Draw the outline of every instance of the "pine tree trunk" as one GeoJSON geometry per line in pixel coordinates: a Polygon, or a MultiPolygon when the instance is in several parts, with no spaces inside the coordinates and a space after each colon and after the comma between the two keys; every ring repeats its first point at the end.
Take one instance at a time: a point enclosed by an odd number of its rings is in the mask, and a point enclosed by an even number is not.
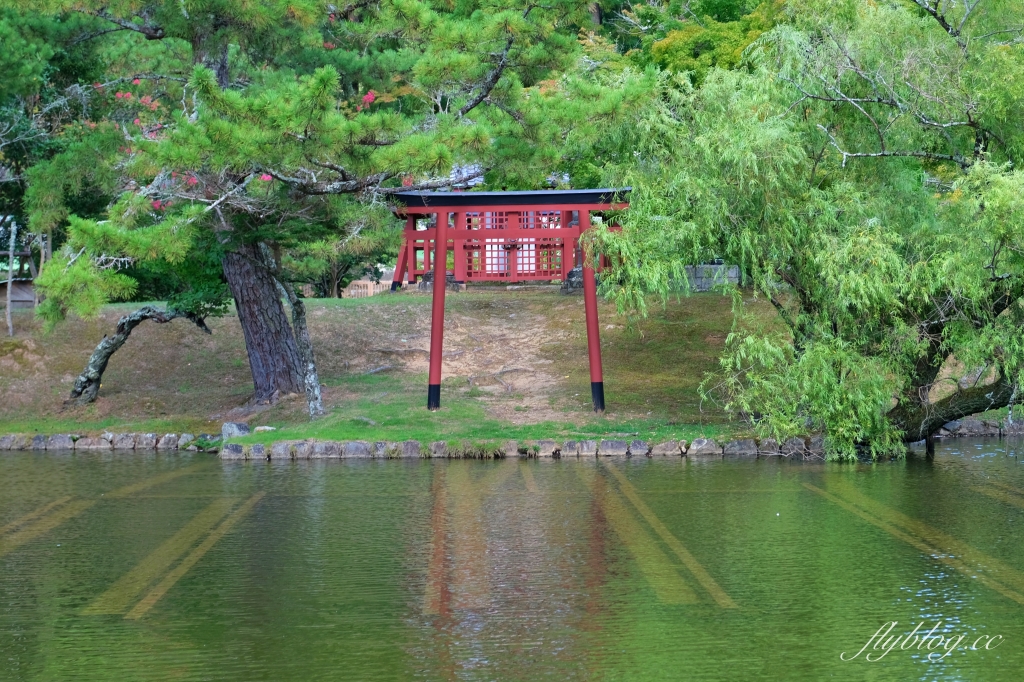
{"type": "Polygon", "coordinates": [[[165,323],[181,317],[188,318],[207,333],[212,333],[202,319],[189,314],[176,311],[162,311],[150,306],[146,306],[120,319],[114,335],[110,337],[105,336],[94,350],[85,368],[76,380],[68,401],[79,405],[83,405],[95,401],[102,381],[102,377],[113,354],[124,345],[134,328],[147,319],[160,323],[165,323]]]}
{"type": "Polygon", "coordinates": [[[304,386],[301,360],[275,280],[264,264],[257,245],[245,244],[225,254],[222,263],[224,273],[236,305],[238,316],[242,327],[254,385],[254,402],[275,401],[278,395],[303,392],[304,386]]]}

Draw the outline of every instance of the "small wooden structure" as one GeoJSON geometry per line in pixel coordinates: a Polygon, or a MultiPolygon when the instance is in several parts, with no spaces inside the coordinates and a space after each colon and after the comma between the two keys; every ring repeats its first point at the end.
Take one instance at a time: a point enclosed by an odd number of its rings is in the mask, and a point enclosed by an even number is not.
{"type": "MultiPolygon", "coordinates": [[[[434,283],[446,281],[448,253],[453,253],[455,282],[490,281],[507,282],[564,279],[575,265],[582,265],[592,397],[595,411],[603,412],[605,407],[600,348],[595,275],[593,267],[583,262],[579,250],[579,236],[591,227],[591,211],[624,210],[630,188],[614,189],[492,192],[400,192],[395,195],[397,216],[406,218],[403,246],[399,255],[391,289],[399,289],[404,277],[411,285],[432,269],[434,283]],[[417,218],[432,218],[429,224],[419,225],[417,218]]],[[[434,286],[432,314],[428,390],[428,409],[435,410],[440,407],[440,394],[445,286],[434,286]]]]}
{"type": "MultiPolygon", "coordinates": [[[[15,278],[12,283],[11,294],[11,306],[12,310],[16,309],[31,308],[35,305],[34,281],[30,278],[15,278]]],[[[6,307],[7,299],[7,291],[8,281],[5,276],[0,281],[0,308],[6,307]]]]}
{"type": "Polygon", "coordinates": [[[353,280],[343,291],[343,298],[363,298],[372,296],[386,291],[387,287],[384,283],[367,280],[353,280]]]}

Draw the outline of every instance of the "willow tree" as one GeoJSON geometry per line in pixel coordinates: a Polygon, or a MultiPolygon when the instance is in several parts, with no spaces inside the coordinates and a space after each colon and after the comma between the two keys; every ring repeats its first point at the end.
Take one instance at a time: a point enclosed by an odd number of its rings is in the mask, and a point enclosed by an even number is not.
{"type": "Polygon", "coordinates": [[[929,438],[949,420],[1005,406],[1017,399],[1024,355],[1021,332],[1024,321],[1024,173],[1014,167],[1024,149],[1022,12],[1018,4],[997,2],[944,3],[920,2],[853,3],[791,2],[788,22],[761,37],[747,52],[744,68],[731,72],[713,69],[695,90],[684,77],[663,76],[663,95],[623,130],[621,144],[635,150],[637,162],[608,169],[612,175],[635,186],[622,234],[594,234],[620,265],[603,286],[625,308],[644,310],[649,291],[665,294],[685,278],[681,265],[721,258],[740,265],[748,284],[777,310],[782,329],[768,332],[751,324],[736,293],[737,318],[722,359],[722,371],[705,382],[706,394],[753,421],[762,434],[780,438],[821,429],[831,456],[851,456],[861,446],[876,454],[902,452],[902,442],[929,438]],[[978,372],[970,383],[941,372],[951,356],[978,372]]]}
{"type": "MultiPolygon", "coordinates": [[[[299,244],[343,237],[351,230],[354,201],[368,211],[385,212],[388,195],[398,190],[440,188],[478,177],[498,186],[532,187],[544,184],[561,159],[559,148],[572,128],[628,108],[627,99],[616,93],[607,98],[585,86],[571,98],[557,76],[578,58],[577,27],[590,21],[586,2],[559,0],[537,5],[495,0],[450,4],[396,0],[340,6],[311,2],[165,2],[39,2],[39,11],[73,11],[93,17],[122,41],[118,70],[103,87],[117,99],[111,117],[123,137],[118,158],[103,162],[120,173],[121,187],[107,220],[80,227],[107,240],[69,244],[56,258],[66,266],[83,247],[88,256],[80,264],[96,282],[112,276],[99,272],[101,258],[118,257],[140,224],[194,242],[199,235],[212,235],[222,255],[222,265],[244,332],[257,402],[305,389],[313,413],[318,412],[318,380],[301,302],[282,273],[283,254],[299,244]],[[146,58],[132,61],[127,45],[146,58]],[[290,323],[281,298],[291,303],[290,323]]],[[[53,285],[51,289],[102,301],[95,288],[53,285]]],[[[73,304],[53,295],[49,312],[57,317],[73,304]]],[[[53,204],[52,194],[39,188],[40,205],[53,204]]],[[[48,207],[50,220],[64,219],[61,207],[48,207]]]]}

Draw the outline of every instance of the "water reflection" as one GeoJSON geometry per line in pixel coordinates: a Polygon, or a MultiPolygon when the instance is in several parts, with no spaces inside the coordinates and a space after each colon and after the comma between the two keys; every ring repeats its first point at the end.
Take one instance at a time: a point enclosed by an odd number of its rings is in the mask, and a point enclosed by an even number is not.
{"type": "Polygon", "coordinates": [[[1024,476],[1013,443],[956,441],[941,445],[934,459],[872,465],[806,465],[758,461],[689,465],[685,460],[224,463],[204,455],[3,454],[0,465],[0,679],[268,679],[745,679],[1012,680],[1024,666],[1024,555],[1019,528],[1024,519],[1024,476]],[[884,622],[903,635],[923,621],[938,635],[1002,636],[1006,643],[995,651],[960,649],[936,662],[919,650],[894,650],[878,662],[840,661],[839,653],[859,649],[884,622]]]}

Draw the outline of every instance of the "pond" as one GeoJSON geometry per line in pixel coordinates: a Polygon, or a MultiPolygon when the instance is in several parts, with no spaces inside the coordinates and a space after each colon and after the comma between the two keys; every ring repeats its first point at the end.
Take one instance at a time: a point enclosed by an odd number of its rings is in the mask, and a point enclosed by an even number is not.
{"type": "Polygon", "coordinates": [[[932,461],[919,453],[903,462],[848,465],[757,461],[696,463],[677,458],[591,460],[222,462],[209,454],[5,453],[0,457],[0,680],[825,680],[1018,680],[1024,670],[1024,443],[962,440],[941,443],[932,461]]]}

